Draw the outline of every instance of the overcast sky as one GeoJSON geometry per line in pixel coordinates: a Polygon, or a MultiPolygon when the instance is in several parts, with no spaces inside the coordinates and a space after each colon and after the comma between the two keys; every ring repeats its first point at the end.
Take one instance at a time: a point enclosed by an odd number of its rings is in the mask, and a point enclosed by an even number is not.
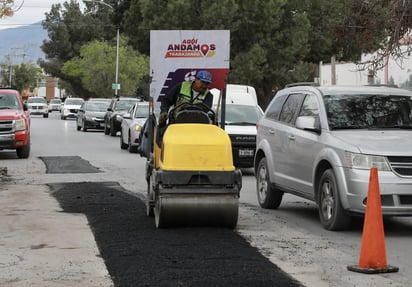
{"type": "MultiPolygon", "coordinates": [[[[45,13],[50,11],[52,4],[62,3],[66,2],[70,2],[70,0],[15,0],[14,10],[17,10],[12,17],[7,17],[0,19],[0,29],[16,28],[17,27],[29,25],[41,21],[45,19],[45,13]]],[[[80,3],[82,8],[83,1],[81,0],[76,1],[80,3]]]]}

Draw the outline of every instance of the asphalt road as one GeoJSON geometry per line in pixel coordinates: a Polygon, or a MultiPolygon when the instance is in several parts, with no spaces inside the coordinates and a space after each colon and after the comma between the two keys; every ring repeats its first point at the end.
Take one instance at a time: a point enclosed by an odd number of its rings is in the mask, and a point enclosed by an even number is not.
{"type": "MultiPolygon", "coordinates": [[[[145,217],[139,208],[146,191],[146,184],[144,180],[144,159],[120,149],[119,137],[106,136],[100,131],[77,132],[73,120],[61,121],[57,113],[52,113],[48,119],[33,116],[32,135],[32,152],[29,160],[18,160],[14,152],[0,151],[0,166],[7,166],[10,177],[0,183],[0,230],[7,230],[0,233],[0,286],[107,286],[116,282],[113,275],[114,269],[109,268],[94,229],[89,218],[91,212],[84,209],[73,211],[80,199],[68,197],[64,200],[60,193],[62,184],[69,186],[76,184],[99,184],[111,189],[129,201],[136,200],[129,213],[136,213],[135,221],[122,216],[117,223],[128,222],[127,228],[116,229],[115,233],[129,229],[133,233],[137,218],[140,226],[146,220],[149,233],[178,232],[181,245],[172,246],[178,251],[187,247],[185,237],[197,239],[211,232],[214,228],[155,230],[153,219],[145,217]],[[66,157],[56,166],[67,172],[63,173],[48,173],[44,158],[66,157]],[[79,173],[79,166],[73,169],[73,163],[82,162],[82,168],[87,168],[87,173],[79,173]]],[[[316,206],[312,203],[290,195],[285,195],[279,210],[264,210],[257,205],[254,176],[252,170],[242,170],[243,174],[238,226],[225,239],[233,237],[233,244],[244,243],[231,254],[222,251],[229,260],[240,260],[233,268],[239,268],[244,247],[254,248],[247,251],[263,260],[262,265],[266,275],[258,273],[257,278],[264,280],[261,286],[272,286],[272,271],[279,267],[293,283],[301,282],[305,286],[409,286],[412,279],[412,268],[410,242],[412,234],[412,218],[396,218],[384,220],[388,264],[400,267],[398,273],[366,275],[348,271],[346,266],[358,263],[360,244],[362,237],[362,220],[357,221],[351,230],[340,232],[330,232],[323,229],[319,222],[316,206]]],[[[146,261],[152,253],[157,262],[188,260],[188,254],[169,258],[164,248],[158,253],[156,249],[148,251],[144,248],[146,261]]],[[[156,266],[151,268],[149,276],[161,276],[166,270],[156,266]]],[[[116,250],[111,254],[127,261],[130,256],[116,250]]],[[[246,269],[255,264],[243,258],[246,269]]],[[[84,191],[89,200],[92,188],[87,187],[84,191]]],[[[136,271],[132,267],[124,264],[121,269],[136,271]]],[[[106,218],[99,223],[103,226],[110,221],[106,218]]],[[[212,257],[213,246],[209,246],[209,257],[212,257]]],[[[248,280],[238,286],[249,286],[248,280]]],[[[225,272],[220,269],[217,278],[225,272]]],[[[109,242],[109,254],[113,242],[109,242]]],[[[250,275],[243,270],[245,278],[250,275]]],[[[183,274],[193,274],[182,270],[183,274]]],[[[215,233],[219,239],[222,234],[215,233]]]]}
{"type": "MultiPolygon", "coordinates": [[[[90,180],[94,174],[104,174],[103,169],[92,165],[80,156],[36,155],[36,147],[29,160],[13,162],[18,170],[20,163],[32,168],[29,172],[37,175],[32,177],[22,174],[27,171],[21,165],[22,177],[32,183],[23,185],[19,184],[19,177],[12,171],[10,176],[2,176],[0,195],[8,198],[0,206],[3,213],[0,222],[7,232],[0,239],[0,245],[3,250],[0,254],[1,286],[292,286],[304,286],[271,262],[234,230],[223,228],[200,227],[186,228],[156,229],[153,218],[146,216],[144,198],[123,188],[117,181],[83,180],[78,175],[88,176],[90,180]],[[37,179],[49,175],[56,175],[60,178],[70,178],[71,182],[49,182],[37,179]],[[52,228],[50,218],[60,215],[63,211],[71,220],[61,218],[52,228]],[[78,247],[87,236],[89,246],[95,244],[95,248],[88,248],[90,252],[85,252],[86,246],[78,247]],[[69,234],[75,237],[69,246],[61,246],[69,234]],[[47,221],[39,221],[39,211],[44,212],[48,209],[47,221]],[[23,198],[28,206],[17,208],[23,198]],[[64,256],[58,253],[57,249],[69,251],[64,256]],[[61,210],[55,206],[51,196],[56,199],[61,210]],[[36,209],[27,207],[37,202],[36,209]],[[34,164],[40,166],[43,162],[43,168],[33,168],[34,164]],[[17,249],[24,249],[23,253],[17,249]]],[[[33,127],[32,145],[37,146],[35,131],[33,127]]],[[[8,152],[5,158],[14,156],[8,152]]],[[[132,158],[137,155],[128,155],[132,158]]]]}

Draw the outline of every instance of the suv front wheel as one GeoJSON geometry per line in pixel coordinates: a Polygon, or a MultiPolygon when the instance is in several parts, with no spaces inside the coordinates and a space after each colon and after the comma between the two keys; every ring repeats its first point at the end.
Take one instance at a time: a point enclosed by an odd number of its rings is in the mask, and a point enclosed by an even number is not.
{"type": "Polygon", "coordinates": [[[334,173],[332,169],[328,169],[323,173],[318,186],[318,205],[320,220],[325,229],[330,230],[342,230],[347,229],[350,225],[351,219],[349,215],[345,213],[340,201],[339,193],[334,173]]]}
{"type": "Polygon", "coordinates": [[[274,209],[278,208],[282,200],[284,192],[274,188],[272,183],[270,181],[269,177],[269,173],[267,165],[267,161],[264,156],[259,162],[258,167],[256,172],[257,194],[258,202],[262,208],[270,209],[274,209]]]}

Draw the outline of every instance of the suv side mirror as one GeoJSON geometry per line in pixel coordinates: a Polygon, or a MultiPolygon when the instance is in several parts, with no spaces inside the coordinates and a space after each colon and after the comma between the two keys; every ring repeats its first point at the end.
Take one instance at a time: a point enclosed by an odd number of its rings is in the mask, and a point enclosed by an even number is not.
{"type": "Polygon", "coordinates": [[[312,131],[318,133],[322,132],[321,131],[321,129],[319,121],[319,117],[309,116],[299,116],[296,120],[296,128],[304,130],[312,131]]]}

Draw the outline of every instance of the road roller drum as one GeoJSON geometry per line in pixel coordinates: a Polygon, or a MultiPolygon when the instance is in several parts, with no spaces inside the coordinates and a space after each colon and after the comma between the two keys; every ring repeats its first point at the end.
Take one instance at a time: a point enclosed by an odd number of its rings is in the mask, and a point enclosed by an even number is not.
{"type": "MultiPolygon", "coordinates": [[[[156,227],[161,228],[183,226],[219,226],[231,228],[235,228],[238,220],[239,195],[242,185],[242,172],[234,167],[233,162],[230,138],[226,132],[218,126],[209,122],[175,122],[162,130],[158,128],[153,128],[152,153],[147,163],[146,178],[148,183],[147,200],[147,212],[148,216],[154,215],[156,227]]],[[[195,113],[197,109],[190,109],[190,116],[195,113]]],[[[185,121],[190,117],[185,115],[185,121]]]]}

